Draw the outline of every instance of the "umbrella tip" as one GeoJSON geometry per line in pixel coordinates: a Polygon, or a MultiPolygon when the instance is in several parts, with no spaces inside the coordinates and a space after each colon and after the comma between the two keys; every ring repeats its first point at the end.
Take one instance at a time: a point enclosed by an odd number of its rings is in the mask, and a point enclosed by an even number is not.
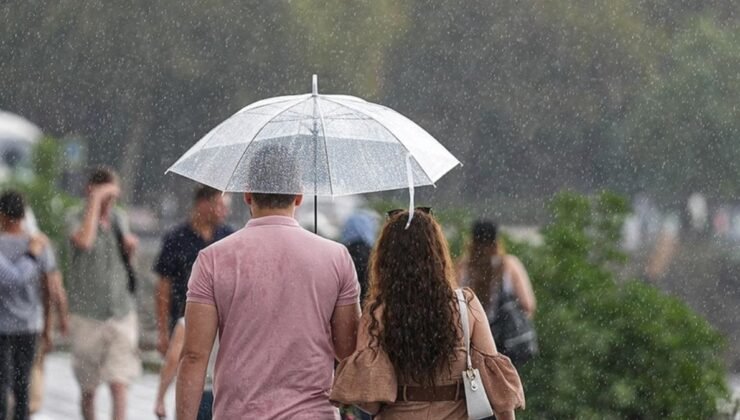
{"type": "Polygon", "coordinates": [[[314,96],[318,95],[318,86],[317,75],[315,74],[313,74],[312,79],[312,95],[314,96]]]}

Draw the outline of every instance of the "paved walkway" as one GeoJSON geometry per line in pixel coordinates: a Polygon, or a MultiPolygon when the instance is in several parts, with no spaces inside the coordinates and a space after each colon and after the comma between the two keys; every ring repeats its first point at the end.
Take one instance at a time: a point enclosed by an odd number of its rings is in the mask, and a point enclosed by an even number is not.
{"type": "MultiPolygon", "coordinates": [[[[81,419],[79,408],[80,390],[72,374],[70,357],[68,353],[50,353],[45,360],[45,392],[42,410],[31,418],[35,420],[70,420],[81,419]]],[[[137,380],[131,387],[129,391],[128,419],[133,420],[155,419],[153,412],[154,400],[158,383],[158,376],[151,373],[146,373],[137,380]]],[[[111,408],[110,395],[108,389],[100,386],[96,401],[96,411],[98,420],[108,420],[111,416],[111,408]]],[[[174,383],[167,397],[166,402],[168,419],[174,418],[174,383]]]]}
{"type": "MultiPolygon", "coordinates": [[[[42,411],[33,416],[31,420],[72,420],[81,419],[78,405],[80,393],[71,369],[71,362],[69,353],[50,353],[45,360],[45,393],[42,411]]],[[[128,420],[138,420],[155,419],[153,412],[154,400],[158,383],[158,376],[151,373],[146,373],[131,386],[129,394],[128,420]]],[[[107,388],[101,387],[98,392],[96,403],[96,412],[99,420],[110,420],[110,396],[107,388]]],[[[166,399],[168,419],[174,419],[174,383],[166,399]]],[[[736,398],[740,398],[740,375],[732,375],[729,382],[736,398]]]]}

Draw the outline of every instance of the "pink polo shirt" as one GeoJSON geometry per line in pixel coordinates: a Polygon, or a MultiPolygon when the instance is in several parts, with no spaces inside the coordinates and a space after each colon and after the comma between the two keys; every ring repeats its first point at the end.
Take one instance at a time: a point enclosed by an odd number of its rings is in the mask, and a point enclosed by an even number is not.
{"type": "Polygon", "coordinates": [[[214,419],[317,419],[338,418],[338,412],[329,402],[328,397],[333,379],[334,357],[330,322],[335,307],[359,302],[359,287],[354,266],[346,248],[339,244],[319,237],[301,228],[293,218],[270,216],[250,220],[245,228],[201,251],[194,266],[188,287],[187,301],[216,306],[219,320],[220,348],[216,361],[214,379],[214,419]]]}

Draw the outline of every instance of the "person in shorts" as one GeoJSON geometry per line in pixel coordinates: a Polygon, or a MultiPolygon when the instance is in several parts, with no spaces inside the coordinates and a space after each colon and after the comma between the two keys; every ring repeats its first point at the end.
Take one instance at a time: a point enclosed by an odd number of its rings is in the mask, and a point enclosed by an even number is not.
{"type": "Polygon", "coordinates": [[[84,420],[95,419],[94,403],[97,387],[103,383],[108,384],[111,390],[114,420],[124,420],[126,416],[127,389],[131,380],[141,373],[141,364],[138,354],[138,328],[134,300],[129,289],[129,281],[123,255],[132,255],[137,247],[137,239],[130,233],[124,213],[114,207],[120,192],[118,176],[106,167],[93,170],[88,180],[84,208],[72,210],[67,219],[71,249],[69,254],[67,275],[73,367],[74,373],[81,389],[81,409],[84,420]]]}

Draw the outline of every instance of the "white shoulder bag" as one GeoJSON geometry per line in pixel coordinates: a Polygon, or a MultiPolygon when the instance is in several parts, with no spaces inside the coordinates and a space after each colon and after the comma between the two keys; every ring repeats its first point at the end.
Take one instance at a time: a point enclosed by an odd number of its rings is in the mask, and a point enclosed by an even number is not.
{"type": "Polygon", "coordinates": [[[467,303],[461,288],[454,291],[457,296],[459,308],[459,312],[461,320],[466,351],[467,365],[466,369],[462,374],[465,391],[468,418],[472,420],[483,419],[494,415],[478,370],[473,368],[471,359],[470,340],[470,332],[467,303]]]}

